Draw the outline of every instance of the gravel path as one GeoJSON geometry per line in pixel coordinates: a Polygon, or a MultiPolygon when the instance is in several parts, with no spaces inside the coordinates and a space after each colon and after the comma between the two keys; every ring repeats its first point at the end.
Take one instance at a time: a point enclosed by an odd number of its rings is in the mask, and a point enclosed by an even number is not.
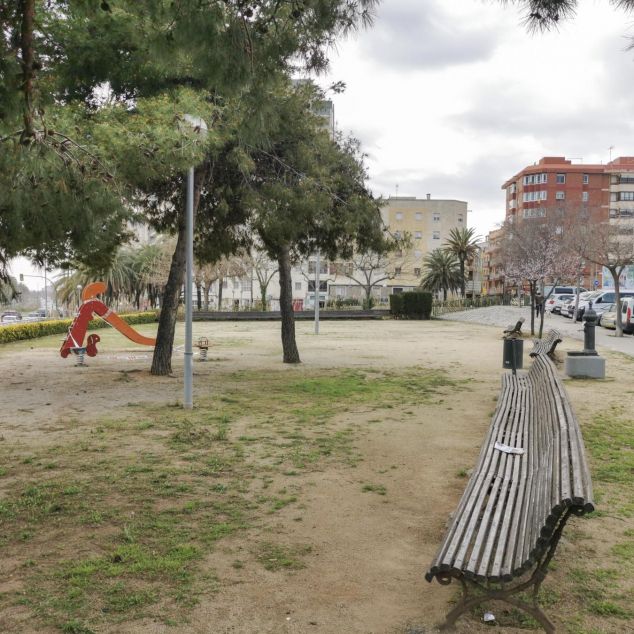
{"type": "MultiPolygon", "coordinates": [[[[530,307],[500,306],[493,306],[443,315],[440,319],[473,323],[498,327],[504,330],[508,325],[515,324],[522,316],[526,320],[523,328],[523,332],[530,332],[530,307]]],[[[596,331],[596,343],[599,348],[603,347],[629,355],[634,357],[634,338],[628,335],[618,338],[614,336],[614,331],[598,327],[596,331]]],[[[557,315],[546,314],[544,325],[544,332],[554,328],[560,331],[567,338],[583,341],[583,325],[579,322],[574,322],[570,319],[557,315]]],[[[536,331],[539,323],[536,319],[536,331]]]]}

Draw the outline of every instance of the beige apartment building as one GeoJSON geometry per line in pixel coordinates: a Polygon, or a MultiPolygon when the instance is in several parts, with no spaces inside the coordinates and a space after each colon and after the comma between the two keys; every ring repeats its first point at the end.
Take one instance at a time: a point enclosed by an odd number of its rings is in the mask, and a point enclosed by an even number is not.
{"type": "Polygon", "coordinates": [[[452,228],[467,226],[467,202],[455,200],[433,199],[429,193],[426,198],[420,199],[413,197],[389,197],[382,211],[384,223],[397,238],[408,234],[411,238],[411,248],[404,252],[394,254],[391,258],[394,269],[394,277],[385,283],[390,293],[410,290],[419,285],[423,272],[423,258],[432,251],[443,246],[449,237],[452,228]]]}

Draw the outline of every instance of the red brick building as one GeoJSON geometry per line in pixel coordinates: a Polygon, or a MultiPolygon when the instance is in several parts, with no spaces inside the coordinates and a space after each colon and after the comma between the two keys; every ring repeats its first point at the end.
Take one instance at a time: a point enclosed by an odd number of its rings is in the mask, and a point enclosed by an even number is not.
{"type": "MultiPolygon", "coordinates": [[[[614,222],[622,218],[634,218],[634,157],[620,157],[606,164],[591,164],[575,163],[564,157],[544,157],[532,166],[526,167],[504,183],[501,188],[505,191],[506,219],[516,219],[521,222],[526,219],[544,216],[548,213],[558,213],[579,222],[594,224],[610,220],[614,222]]],[[[589,264],[584,273],[583,285],[590,289],[597,279],[602,286],[602,274],[601,267],[589,264]]]]}
{"type": "MultiPolygon", "coordinates": [[[[592,215],[592,220],[598,222],[609,219],[609,197],[610,175],[607,169],[609,165],[585,164],[575,164],[563,157],[544,157],[535,164],[525,168],[503,184],[502,188],[506,193],[506,217],[527,218],[544,216],[547,209],[587,209],[592,215]]],[[[634,164],[631,168],[634,174],[634,164]]]]}

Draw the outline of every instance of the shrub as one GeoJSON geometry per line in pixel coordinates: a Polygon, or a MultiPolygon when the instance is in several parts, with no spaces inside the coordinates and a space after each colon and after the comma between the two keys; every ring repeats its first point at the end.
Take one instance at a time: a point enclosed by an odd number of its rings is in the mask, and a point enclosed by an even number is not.
{"type": "Polygon", "coordinates": [[[404,305],[402,293],[394,293],[389,296],[390,304],[390,314],[395,318],[399,318],[403,316],[403,305],[404,305]]]}
{"type": "MultiPolygon", "coordinates": [[[[66,334],[73,322],[72,318],[63,320],[45,321],[36,322],[6,326],[0,328],[0,344],[8,343],[58,334],[66,334]]],[[[122,319],[131,325],[156,322],[158,313],[155,311],[148,311],[144,312],[119,315],[122,319]]],[[[100,319],[93,319],[89,324],[88,330],[100,329],[109,325],[106,322],[100,319]]]]}
{"type": "Polygon", "coordinates": [[[408,292],[402,294],[403,308],[403,313],[406,318],[415,319],[430,319],[432,307],[432,295],[430,292],[418,291],[408,292]]]}

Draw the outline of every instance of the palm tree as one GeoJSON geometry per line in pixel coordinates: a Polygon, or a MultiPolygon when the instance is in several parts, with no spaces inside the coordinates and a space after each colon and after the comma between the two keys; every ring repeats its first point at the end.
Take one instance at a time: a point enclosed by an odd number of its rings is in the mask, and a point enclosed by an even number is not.
{"type": "Polygon", "coordinates": [[[446,302],[448,292],[460,288],[461,275],[459,262],[455,255],[447,250],[440,249],[436,249],[426,256],[423,262],[426,268],[426,271],[421,283],[422,288],[434,292],[442,291],[444,299],[446,302]]]}
{"type": "Polygon", "coordinates": [[[476,254],[479,248],[477,245],[478,238],[475,234],[474,228],[461,227],[451,229],[449,238],[444,246],[444,250],[454,255],[458,259],[460,270],[460,286],[462,297],[465,298],[465,265],[466,261],[471,260],[476,254]]]}

